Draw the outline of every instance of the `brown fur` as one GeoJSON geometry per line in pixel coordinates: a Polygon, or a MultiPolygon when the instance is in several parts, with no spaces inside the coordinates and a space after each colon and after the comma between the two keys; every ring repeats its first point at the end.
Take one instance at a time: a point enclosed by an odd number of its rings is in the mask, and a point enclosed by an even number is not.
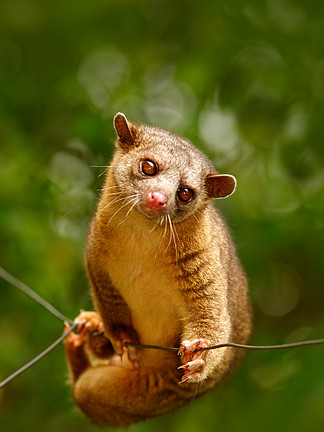
{"type": "Polygon", "coordinates": [[[233,371],[243,351],[231,348],[213,349],[196,355],[183,348],[183,360],[174,353],[148,349],[123,349],[123,341],[164,346],[180,346],[184,341],[207,340],[207,345],[228,342],[245,343],[250,335],[251,319],[246,280],[227,230],[219,214],[212,206],[212,198],[228,196],[235,189],[235,178],[216,173],[208,159],[186,140],[161,129],[129,123],[121,113],[115,117],[115,125],[118,135],[117,147],[89,233],[85,255],[86,266],[92,290],[93,300],[97,313],[82,313],[78,319],[86,321],[90,330],[66,339],[66,352],[71,371],[76,403],[94,422],[113,426],[124,425],[167,413],[212,389],[233,371]],[[173,228],[167,218],[147,216],[142,210],[141,203],[148,190],[162,190],[168,200],[167,209],[173,228]],[[155,160],[159,168],[159,175],[147,178],[137,171],[139,161],[145,159],[155,160]],[[179,187],[190,187],[194,192],[194,201],[187,204],[177,202],[176,192],[179,187]],[[99,328],[102,322],[106,343],[91,342],[91,331],[99,328]],[[200,366],[196,371],[183,373],[179,366],[191,361],[200,366]],[[135,190],[137,195],[132,202],[129,197],[135,190]],[[93,353],[102,360],[94,361],[93,353]],[[178,384],[184,375],[187,381],[178,384]]]}

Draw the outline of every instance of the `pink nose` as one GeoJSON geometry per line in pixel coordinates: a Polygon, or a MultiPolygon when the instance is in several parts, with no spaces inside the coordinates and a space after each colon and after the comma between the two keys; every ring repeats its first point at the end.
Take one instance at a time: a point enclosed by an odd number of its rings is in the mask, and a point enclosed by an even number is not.
{"type": "Polygon", "coordinates": [[[148,207],[152,210],[160,210],[164,208],[166,206],[167,202],[166,196],[163,193],[159,192],[149,192],[147,196],[147,201],[148,207]]]}

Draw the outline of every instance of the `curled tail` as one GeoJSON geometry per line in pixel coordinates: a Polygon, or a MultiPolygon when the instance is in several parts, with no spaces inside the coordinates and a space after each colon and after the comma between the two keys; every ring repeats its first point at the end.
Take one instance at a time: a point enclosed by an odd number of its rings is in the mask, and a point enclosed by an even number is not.
{"type": "Polygon", "coordinates": [[[173,376],[168,372],[164,372],[154,368],[144,368],[137,370],[118,366],[103,365],[94,367],[90,367],[81,374],[74,385],[74,397],[81,410],[95,422],[103,425],[118,426],[126,426],[132,423],[164,414],[181,406],[192,397],[193,392],[183,386],[178,384],[179,378],[177,373],[173,376]]]}
{"type": "Polygon", "coordinates": [[[89,355],[89,348],[79,334],[70,333],[65,340],[65,346],[73,387],[74,398],[76,403],[85,414],[96,423],[103,425],[115,426],[126,426],[150,418],[165,414],[179,408],[195,396],[197,392],[197,384],[179,384],[182,373],[177,368],[177,358],[175,357],[172,365],[168,363],[163,366],[164,362],[158,362],[162,367],[143,367],[139,369],[135,369],[130,366],[123,366],[119,356],[114,355],[113,350],[109,351],[109,346],[105,347],[105,353],[109,359],[97,364],[93,364],[89,355]]]}

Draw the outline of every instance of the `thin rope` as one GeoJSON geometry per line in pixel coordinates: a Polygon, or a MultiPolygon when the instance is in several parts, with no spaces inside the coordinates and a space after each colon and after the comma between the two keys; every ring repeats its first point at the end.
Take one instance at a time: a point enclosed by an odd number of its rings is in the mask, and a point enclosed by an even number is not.
{"type": "MultiPolygon", "coordinates": [[[[22,291],[62,321],[67,322],[71,325],[73,330],[77,325],[77,323],[75,323],[66,317],[45,300],[23,283],[10,274],[1,267],[0,268],[0,276],[8,282],[22,291]]],[[[284,344],[261,346],[230,343],[219,344],[197,349],[197,351],[216,349],[227,347],[232,347],[241,349],[256,350],[275,350],[288,349],[309,346],[324,344],[324,339],[316,339],[314,340],[309,340],[298,342],[284,344]]],[[[149,345],[137,344],[129,342],[125,342],[126,347],[127,345],[139,348],[154,349],[177,352],[180,348],[170,347],[165,347],[154,345],[149,345]]],[[[63,334],[62,341],[65,337],[63,334]]]]}
{"type": "Polygon", "coordinates": [[[313,340],[310,340],[298,342],[284,344],[274,345],[259,346],[253,345],[248,345],[232,343],[226,343],[200,348],[196,351],[201,351],[220,348],[227,347],[231,347],[243,349],[254,350],[279,350],[286,349],[303,347],[307,346],[318,345],[324,344],[324,339],[317,339],[313,340]]]}
{"type": "Polygon", "coordinates": [[[153,345],[137,344],[126,341],[124,344],[126,346],[131,346],[136,348],[153,349],[159,350],[172,351],[176,352],[179,351],[179,348],[169,347],[165,347],[161,346],[153,345]]]}
{"type": "Polygon", "coordinates": [[[78,324],[79,323],[74,323],[66,332],[47,348],[29,362],[19,369],[12,374],[0,383],[0,389],[6,385],[9,382],[25,371],[36,363],[44,357],[57,346],[75,329],[78,324]]]}
{"type": "MultiPolygon", "coordinates": [[[[42,306],[59,319],[70,324],[70,328],[52,344],[37,356],[0,383],[0,389],[13,379],[22,373],[48,354],[52,350],[64,340],[79,324],[79,323],[72,321],[66,317],[45,300],[23,283],[0,267],[0,276],[9,283],[16,287],[26,294],[42,306]]],[[[324,339],[316,339],[284,344],[261,346],[232,343],[224,343],[196,349],[196,351],[200,351],[230,347],[241,349],[254,350],[279,350],[302,347],[316,345],[324,344],[324,339]]],[[[155,349],[175,352],[179,352],[179,348],[171,347],[167,347],[152,345],[137,344],[129,342],[125,342],[124,345],[138,348],[149,349],[155,349]]]]}
{"type": "MultiPolygon", "coordinates": [[[[258,345],[250,345],[231,343],[224,343],[205,347],[201,348],[198,348],[194,351],[203,351],[207,350],[218,349],[228,347],[251,350],[279,350],[295,348],[324,344],[324,339],[317,339],[313,340],[309,340],[298,342],[284,344],[274,345],[268,345],[264,346],[258,345]]],[[[180,348],[169,347],[165,347],[154,345],[147,345],[137,344],[129,342],[125,342],[125,346],[126,345],[138,348],[151,349],[155,349],[178,352],[180,348]]]]}
{"type": "Polygon", "coordinates": [[[71,326],[74,322],[66,317],[45,300],[32,290],[26,285],[22,282],[14,277],[1,267],[0,268],[0,276],[9,283],[19,289],[39,304],[46,309],[52,314],[61,320],[65,322],[66,320],[71,326]]]}

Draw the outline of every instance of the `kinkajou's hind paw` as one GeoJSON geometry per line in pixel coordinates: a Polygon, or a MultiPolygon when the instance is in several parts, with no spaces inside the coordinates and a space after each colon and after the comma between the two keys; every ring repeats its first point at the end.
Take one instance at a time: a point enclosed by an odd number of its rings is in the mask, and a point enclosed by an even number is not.
{"type": "Polygon", "coordinates": [[[142,357],[140,352],[137,348],[130,346],[127,347],[128,351],[128,358],[132,364],[135,370],[136,369],[140,369],[142,366],[142,357]]]}
{"type": "Polygon", "coordinates": [[[204,370],[206,366],[206,362],[205,359],[208,351],[197,351],[197,349],[206,347],[210,346],[210,342],[205,339],[195,339],[190,341],[183,341],[179,349],[178,354],[181,358],[183,365],[180,366],[179,369],[183,369],[185,372],[181,379],[181,382],[198,382],[204,379],[204,370]]]}
{"type": "Polygon", "coordinates": [[[97,357],[102,358],[107,358],[111,357],[114,353],[114,350],[112,345],[110,341],[103,333],[99,333],[96,331],[89,335],[88,340],[88,344],[91,350],[97,357]]]}
{"type": "Polygon", "coordinates": [[[126,347],[127,351],[127,356],[129,361],[131,362],[134,369],[139,369],[142,365],[142,356],[140,350],[136,347],[125,344],[126,342],[135,343],[139,343],[136,337],[126,330],[122,329],[115,329],[114,336],[112,339],[112,343],[114,347],[115,351],[118,355],[122,356],[126,347]]]}
{"type": "MultiPolygon", "coordinates": [[[[85,341],[83,336],[82,335],[71,332],[64,338],[64,343],[67,349],[71,351],[75,351],[76,350],[83,345],[85,341]]],[[[65,328],[64,333],[65,333],[70,329],[70,325],[67,323],[65,323],[65,328]]]]}

